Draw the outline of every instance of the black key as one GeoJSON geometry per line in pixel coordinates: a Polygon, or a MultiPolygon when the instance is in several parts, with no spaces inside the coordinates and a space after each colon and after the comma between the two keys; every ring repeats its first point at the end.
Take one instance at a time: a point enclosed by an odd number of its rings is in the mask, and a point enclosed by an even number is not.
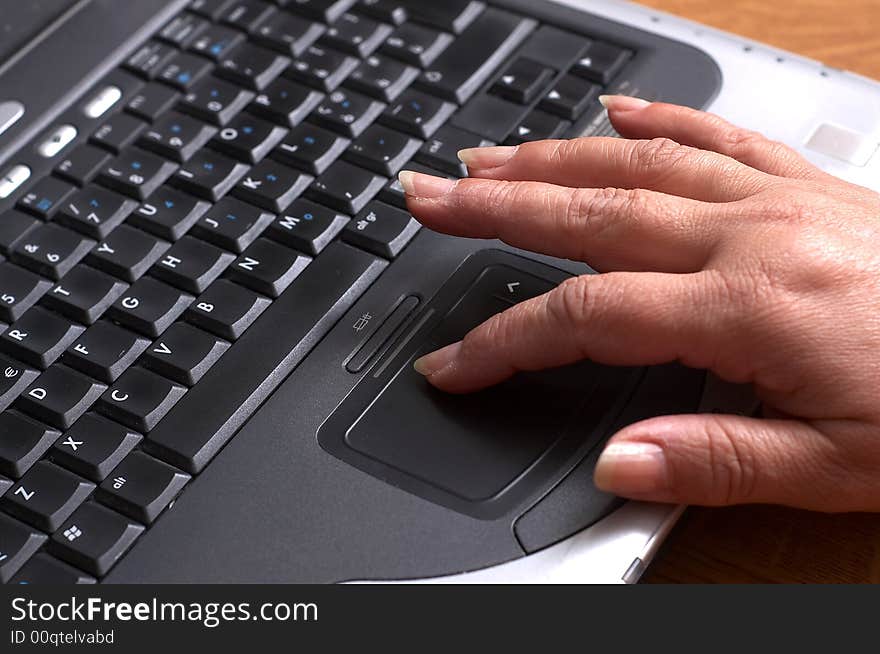
{"type": "Polygon", "coordinates": [[[261,160],[279,143],[286,133],[286,129],[279,127],[248,114],[240,114],[225,127],[221,129],[212,142],[211,147],[242,161],[250,163],[256,163],[261,160]]]}
{"type": "Polygon", "coordinates": [[[593,40],[589,45],[586,51],[571,69],[572,73],[593,82],[607,86],[622,68],[631,56],[631,52],[614,45],[593,40]]]}
{"type": "Polygon", "coordinates": [[[295,0],[289,3],[291,10],[298,12],[304,15],[326,23],[331,23],[355,5],[356,0],[295,0]]]}
{"type": "Polygon", "coordinates": [[[406,6],[411,19],[431,25],[455,33],[461,33],[484,11],[485,3],[472,0],[444,0],[440,2],[429,0],[400,0],[406,6]]]}
{"type": "MultiPolygon", "coordinates": [[[[421,76],[417,83],[428,92],[459,103],[466,101],[515,50],[535,26],[536,22],[498,9],[491,8],[485,10],[458,38],[454,47],[448,48],[430,65],[430,69],[421,76]]],[[[431,6],[446,6],[446,3],[432,3],[431,6]]]]}
{"type": "Polygon", "coordinates": [[[391,26],[379,22],[371,18],[347,11],[335,21],[331,23],[323,39],[329,46],[362,58],[367,57],[390,35],[393,29],[391,26]]]}
{"type": "Polygon", "coordinates": [[[178,48],[184,49],[204,30],[208,27],[209,22],[193,14],[184,12],[175,17],[164,26],[157,35],[158,38],[178,48]]]}
{"type": "Polygon", "coordinates": [[[138,142],[141,147],[151,150],[165,157],[181,163],[187,161],[217,133],[217,128],[205,124],[189,116],[174,112],[170,112],[162,118],[142,135],[138,142]]]}
{"type": "Polygon", "coordinates": [[[140,356],[149,345],[150,341],[135,334],[106,320],[100,320],[79,336],[65,352],[62,362],[106,383],[112,383],[140,356]]]}
{"type": "Polygon", "coordinates": [[[412,157],[422,146],[422,141],[402,134],[380,125],[372,125],[356,140],[351,145],[346,154],[346,158],[354,163],[389,177],[394,176],[412,157]]]}
{"type": "Polygon", "coordinates": [[[36,219],[19,211],[10,210],[0,215],[0,253],[8,255],[17,241],[22,238],[33,229],[40,224],[36,219]]]}
{"type": "Polygon", "coordinates": [[[147,124],[134,116],[126,113],[117,113],[94,132],[90,139],[92,143],[103,147],[118,155],[122,150],[136,140],[147,124]]]}
{"type": "MultiPolygon", "coordinates": [[[[21,393],[39,375],[37,371],[22,365],[7,357],[0,355],[0,410],[5,410],[21,393]]],[[[0,428],[0,433],[5,433],[0,428]]]]}
{"type": "Polygon", "coordinates": [[[568,70],[590,41],[582,35],[555,28],[548,25],[541,25],[529,38],[523,45],[518,54],[533,60],[557,71],[568,70]]]}
{"type": "Polygon", "coordinates": [[[248,170],[249,166],[209,150],[202,150],[189,161],[181,166],[172,179],[175,185],[199,197],[216,202],[229,191],[248,170]]]}
{"type": "Polygon", "coordinates": [[[591,104],[598,105],[597,100],[598,96],[601,92],[601,87],[577,77],[571,75],[567,75],[556,83],[540,102],[540,108],[570,121],[574,121],[580,118],[591,104]]]}
{"type": "Polygon", "coordinates": [[[0,432],[3,436],[0,440],[0,473],[17,480],[40,459],[59,435],[58,431],[14,411],[5,411],[0,414],[0,432]]]}
{"type": "Polygon", "coordinates": [[[324,96],[319,92],[283,78],[278,78],[267,87],[262,93],[257,96],[248,108],[249,112],[266,118],[276,123],[287,126],[296,126],[320,103],[324,96]]]}
{"type": "Polygon", "coordinates": [[[126,289],[127,285],[93,268],[80,264],[74,268],[44,296],[42,304],[74,320],[90,326],[126,289]]]}
{"type": "Polygon", "coordinates": [[[151,41],[144,44],[127,59],[124,65],[128,70],[145,79],[150,80],[156,77],[174,57],[177,51],[169,45],[155,41],[151,41]]]}
{"type": "Polygon", "coordinates": [[[343,89],[339,89],[326,97],[313,113],[311,119],[316,123],[350,138],[357,138],[382,112],[387,105],[357,93],[343,89]]]}
{"type": "Polygon", "coordinates": [[[56,441],[51,450],[51,456],[53,461],[90,480],[99,483],[105,479],[124,457],[128,455],[141,440],[142,436],[125,427],[94,413],[87,413],[69,430],[56,441]]]}
{"type": "Polygon", "coordinates": [[[452,126],[447,125],[440,128],[431,139],[427,140],[416,156],[419,162],[436,169],[460,177],[467,177],[467,167],[458,158],[457,154],[460,150],[464,149],[494,145],[495,143],[481,138],[481,137],[452,126]]]}
{"type": "Polygon", "coordinates": [[[143,526],[133,522],[113,511],[93,502],[87,502],[71,516],[51,538],[49,548],[53,554],[94,575],[101,576],[107,573],[117,561],[125,553],[144,530],[143,526]]]}
{"type": "Polygon", "coordinates": [[[54,171],[56,175],[82,186],[92,179],[109,159],[110,155],[100,148],[85,144],[78,147],[56,166],[54,171]]]}
{"type": "Polygon", "coordinates": [[[62,277],[87,254],[95,242],[60,226],[51,223],[38,226],[17,242],[11,253],[11,258],[16,262],[43,276],[56,280],[62,277]]]}
{"type": "Polygon", "coordinates": [[[166,83],[182,91],[187,91],[202,77],[206,75],[212,68],[211,63],[203,58],[189,53],[178,53],[160,69],[156,76],[158,80],[166,83]]]}
{"type": "Polygon", "coordinates": [[[226,10],[230,6],[234,0],[192,0],[189,5],[189,10],[206,17],[213,21],[218,19],[226,10]]]}
{"type": "MultiPolygon", "coordinates": [[[[270,300],[250,290],[233,283],[223,278],[214,284],[189,307],[186,314],[186,320],[224,339],[231,341],[237,340],[245,332],[270,304],[270,300]]],[[[167,375],[180,382],[184,370],[177,376],[167,375]]],[[[211,366],[217,359],[210,361],[211,366]]],[[[206,369],[201,371],[200,378],[206,369]]]]}
{"type": "Polygon", "coordinates": [[[529,106],[514,103],[492,94],[479,94],[473,98],[451,119],[450,124],[494,142],[501,142],[522,122],[529,110],[529,106]]]}
{"type": "Polygon", "coordinates": [[[380,191],[387,181],[386,178],[343,161],[337,161],[322,176],[315,180],[307,193],[312,199],[350,215],[356,214],[380,191]]]}
{"type": "Polygon", "coordinates": [[[352,72],[345,84],[382,101],[389,102],[396,98],[419,76],[419,70],[413,67],[391,59],[381,54],[371,56],[364,60],[356,70],[352,72]]]}
{"type": "Polygon", "coordinates": [[[305,190],[309,187],[314,178],[284,166],[275,161],[267,159],[254,167],[249,172],[233,190],[233,194],[239,198],[262,208],[275,212],[282,211],[305,190]]]}
{"type": "Polygon", "coordinates": [[[282,72],[286,69],[290,62],[288,58],[273,51],[251,44],[246,43],[238,46],[222,58],[216,70],[217,75],[233,82],[254,90],[262,90],[282,72]]]}
{"type": "Polygon", "coordinates": [[[29,190],[19,201],[16,207],[47,221],[54,212],[77,188],[54,177],[44,177],[33,186],[29,190]]]}
{"type": "Polygon", "coordinates": [[[144,277],[136,282],[121,298],[108,309],[107,315],[114,320],[143,334],[154,338],[158,336],[174,322],[192,301],[193,297],[149,277],[144,277]]]}
{"type": "Polygon", "coordinates": [[[150,83],[141,89],[127,104],[126,110],[138,117],[153,123],[177,102],[180,96],[176,91],[157,83],[150,83]]]}
{"type": "Polygon", "coordinates": [[[93,185],[89,185],[79,191],[65,202],[57,218],[58,222],[78,231],[91,238],[98,239],[103,238],[124,221],[127,216],[137,207],[137,202],[109,190],[93,185]]]}
{"type": "Polygon", "coordinates": [[[276,150],[272,153],[272,157],[283,163],[294,167],[313,175],[318,175],[324,172],[349,146],[350,140],[323,129],[307,123],[303,123],[293,128],[276,150]]]}
{"type": "MultiPolygon", "coordinates": [[[[179,383],[192,387],[210,369],[228,348],[229,344],[186,323],[178,322],[173,325],[158,339],[148,349],[141,362],[143,366],[179,383]]],[[[229,284],[224,279],[217,284],[229,284]]],[[[201,298],[192,306],[196,306],[202,302],[201,298]]],[[[264,300],[267,306],[270,301],[264,300]]]]}
{"type": "Polygon", "coordinates": [[[452,35],[413,23],[407,23],[397,28],[394,32],[386,41],[381,48],[384,53],[417,67],[424,68],[431,65],[434,60],[449,47],[454,40],[452,35]]]}
{"type": "Polygon", "coordinates": [[[269,240],[261,238],[254,242],[229,269],[228,277],[257,292],[276,299],[311,262],[311,258],[269,240]]]}
{"type": "Polygon", "coordinates": [[[144,524],[150,525],[159,515],[177,496],[190,479],[190,475],[184,473],[141,452],[134,452],[124,459],[108,479],[99,487],[96,496],[99,501],[144,524]]]}
{"type": "Polygon", "coordinates": [[[505,142],[508,145],[518,145],[524,142],[558,138],[562,137],[571,123],[560,118],[536,109],[528,115],[525,119],[508,138],[505,142]]]}
{"type": "Polygon", "coordinates": [[[0,319],[7,322],[13,322],[19,318],[51,288],[52,283],[9,262],[1,262],[0,267],[0,319]]]}
{"type": "Polygon", "coordinates": [[[418,232],[421,226],[409,213],[381,202],[376,201],[371,203],[349,223],[343,233],[343,239],[348,243],[362,248],[384,258],[394,259],[418,232]]]}
{"type": "Polygon", "coordinates": [[[497,94],[521,104],[530,104],[547,86],[554,76],[554,71],[546,66],[525,58],[519,58],[512,63],[496,81],[493,90],[497,94]]]}
{"type": "Polygon", "coordinates": [[[191,473],[199,473],[261,403],[332,327],[384,268],[384,264],[373,256],[341,243],[333,243],[325,250],[222,358],[164,419],[145,442],[145,446],[164,460],[191,473]]]}
{"type": "Polygon", "coordinates": [[[0,514],[0,583],[7,583],[24,564],[37,552],[46,540],[45,535],[7,516],[0,514]]]}
{"type": "Polygon", "coordinates": [[[185,388],[144,369],[135,367],[128,370],[101,396],[96,405],[97,410],[106,416],[142,433],[148,433],[186,392],[185,388]]]}
{"type": "Polygon", "coordinates": [[[18,320],[11,325],[0,337],[0,348],[12,356],[28,364],[44,369],[51,365],[72,342],[84,331],[83,327],[39,307],[32,307],[18,320]]]}
{"type": "Polygon", "coordinates": [[[17,408],[42,421],[60,429],[67,429],[83,414],[106,388],[88,378],[61,365],[53,365],[40,375],[21,396],[16,404],[17,408]]]}
{"type": "Polygon", "coordinates": [[[96,583],[95,578],[45,553],[38,553],[29,560],[9,582],[14,585],[45,585],[64,586],[96,583]]]}
{"type": "Polygon", "coordinates": [[[104,167],[98,178],[100,184],[140,201],[144,200],[162,185],[176,169],[177,165],[147,152],[133,148],[129,148],[104,167]]]}
{"type": "Polygon", "coordinates": [[[130,216],[128,222],[163,239],[170,240],[176,240],[190,229],[193,224],[208,210],[210,204],[192,197],[173,188],[165,186],[157,191],[130,216]]]}
{"type": "Polygon", "coordinates": [[[337,51],[317,45],[312,45],[294,61],[286,73],[286,75],[303,82],[322,91],[329,92],[337,88],[341,83],[360,63],[358,59],[337,51]]]}
{"type": "Polygon", "coordinates": [[[219,25],[210,25],[206,30],[202,31],[199,35],[190,45],[190,50],[217,61],[223,57],[237,45],[245,40],[245,36],[238,31],[230,27],[219,25]]]}
{"type": "Polygon", "coordinates": [[[151,270],[152,275],[184,290],[193,293],[200,293],[223,272],[235,257],[231,254],[191,236],[185,236],[169,248],[151,270]]]}
{"type": "Polygon", "coordinates": [[[300,199],[293,203],[282,215],[278,216],[267,231],[266,235],[276,241],[310,255],[317,256],[342,230],[349,221],[348,217],[327,208],[304,199],[300,199]]]}
{"type": "Polygon", "coordinates": [[[406,9],[399,0],[361,0],[357,10],[375,17],[387,23],[395,25],[400,25],[409,19],[408,14],[406,9]]]}
{"type": "Polygon", "coordinates": [[[168,248],[169,244],[128,225],[121,225],[104,240],[97,244],[88,255],[87,263],[125,281],[134,282],[143,275],[168,248]]]}
{"type": "Polygon", "coordinates": [[[180,110],[193,116],[217,125],[225,125],[254,98],[253,92],[245,90],[228,82],[211,77],[193,86],[178,106],[180,110]]]}
{"type": "Polygon", "coordinates": [[[239,254],[255,240],[269,224],[274,219],[274,215],[261,210],[251,205],[232,198],[224,198],[199,220],[193,228],[191,234],[225,249],[239,254]]]}
{"type": "Polygon", "coordinates": [[[226,9],[220,19],[225,23],[231,25],[243,31],[248,32],[254,30],[257,25],[265,20],[269,19],[277,13],[267,2],[259,0],[236,0],[226,9]]]}
{"type": "Polygon", "coordinates": [[[449,118],[457,109],[456,105],[433,97],[419,91],[411,89],[405,92],[397,101],[388,107],[379,119],[381,123],[424,139],[433,135],[449,118]]]}
{"type": "Polygon", "coordinates": [[[263,20],[254,31],[253,39],[263,45],[289,56],[298,56],[322,36],[326,30],[325,26],[304,18],[283,12],[274,14],[263,20]]]}
{"type": "Polygon", "coordinates": [[[12,515],[46,532],[54,532],[90,494],[94,490],[95,485],[47,461],[38,461],[0,500],[0,507],[12,515]]]}

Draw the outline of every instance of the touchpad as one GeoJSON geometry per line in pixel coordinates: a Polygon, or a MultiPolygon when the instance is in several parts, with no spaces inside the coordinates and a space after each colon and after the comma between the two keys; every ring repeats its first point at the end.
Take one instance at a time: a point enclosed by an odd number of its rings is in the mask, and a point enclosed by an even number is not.
{"type": "Polygon", "coordinates": [[[574,370],[519,376],[499,386],[470,395],[449,395],[436,390],[410,366],[406,366],[347,433],[346,442],[354,449],[469,501],[487,500],[499,494],[533,466],[560,438],[566,425],[579,412],[592,390],[574,370]]]}
{"type": "Polygon", "coordinates": [[[555,370],[520,374],[495,387],[469,395],[450,395],[437,390],[412,368],[415,358],[458,339],[493,314],[518,302],[546,292],[568,276],[563,272],[503,252],[485,251],[468,260],[375,361],[354,389],[318,431],[319,443],[329,452],[369,474],[416,495],[478,518],[493,519],[524,506],[551,487],[608,434],[613,420],[626,403],[642,371],[607,367],[585,362],[555,370]]]}

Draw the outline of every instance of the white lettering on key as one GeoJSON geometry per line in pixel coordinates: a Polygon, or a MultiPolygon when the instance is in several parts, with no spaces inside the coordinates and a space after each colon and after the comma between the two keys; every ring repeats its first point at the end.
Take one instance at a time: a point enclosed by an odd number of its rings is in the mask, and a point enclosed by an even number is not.
{"type": "Polygon", "coordinates": [[[111,392],[111,398],[118,402],[122,402],[126,401],[129,397],[128,393],[123,393],[116,389],[111,392]]]}
{"type": "Polygon", "coordinates": [[[253,272],[256,267],[260,264],[259,260],[254,259],[246,256],[243,261],[239,262],[238,266],[248,271],[253,272]]]}
{"type": "Polygon", "coordinates": [[[122,306],[127,309],[136,309],[139,305],[139,299],[134,297],[127,297],[122,300],[122,306]]]}
{"type": "Polygon", "coordinates": [[[44,388],[37,387],[32,389],[28,393],[28,395],[34,398],[40,400],[44,400],[48,394],[44,388]]]}

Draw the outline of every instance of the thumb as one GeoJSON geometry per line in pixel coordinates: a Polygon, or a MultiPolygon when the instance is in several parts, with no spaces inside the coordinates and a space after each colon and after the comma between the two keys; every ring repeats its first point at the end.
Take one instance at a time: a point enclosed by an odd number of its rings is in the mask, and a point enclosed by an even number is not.
{"type": "Polygon", "coordinates": [[[597,463],[593,479],[600,489],[637,500],[716,506],[746,503],[773,503],[827,511],[852,509],[859,492],[847,493],[847,486],[853,486],[852,477],[830,439],[808,423],[794,420],[767,420],[728,415],[705,414],[658,417],[626,427],[609,441],[597,463]]]}

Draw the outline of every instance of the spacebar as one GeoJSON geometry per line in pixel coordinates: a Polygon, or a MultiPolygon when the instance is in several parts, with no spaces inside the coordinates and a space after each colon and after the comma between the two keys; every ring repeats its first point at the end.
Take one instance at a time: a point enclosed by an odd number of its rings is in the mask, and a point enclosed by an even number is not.
{"type": "Polygon", "coordinates": [[[307,267],[291,285],[160,422],[144,442],[144,448],[156,456],[193,474],[200,472],[212,458],[319,341],[378,276],[386,264],[365,252],[341,243],[333,243],[307,267]]]}

